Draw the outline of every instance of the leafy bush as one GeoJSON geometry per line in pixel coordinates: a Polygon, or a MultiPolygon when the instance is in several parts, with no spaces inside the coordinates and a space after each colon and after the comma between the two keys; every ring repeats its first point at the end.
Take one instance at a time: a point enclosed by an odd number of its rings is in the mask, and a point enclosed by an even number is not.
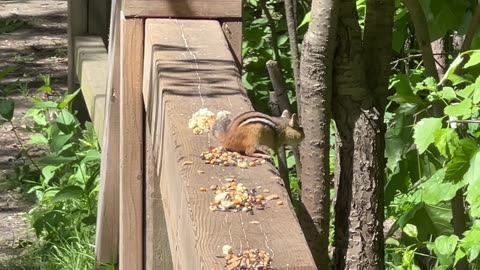
{"type": "MultiPolygon", "coordinates": [[[[36,202],[26,217],[32,225],[41,247],[37,250],[50,255],[41,257],[46,265],[51,265],[57,269],[64,269],[68,259],[71,263],[71,269],[94,269],[94,250],[92,246],[95,230],[98,187],[98,179],[100,167],[100,157],[98,144],[92,124],[87,122],[82,126],[76,117],[70,111],[68,107],[80,90],[73,93],[65,95],[57,101],[44,101],[38,97],[33,98],[33,106],[27,111],[24,121],[26,125],[25,131],[34,133],[25,145],[20,141],[23,148],[17,158],[27,160],[24,164],[17,166],[15,173],[17,182],[28,188],[27,192],[34,195],[36,202]],[[42,147],[45,151],[41,156],[34,159],[29,155],[27,147],[31,145],[42,147]]],[[[11,124],[13,133],[19,130],[13,122],[14,102],[5,96],[0,98],[0,124],[11,124]]],[[[42,76],[44,84],[39,90],[43,91],[51,91],[48,76],[42,76]]]]}

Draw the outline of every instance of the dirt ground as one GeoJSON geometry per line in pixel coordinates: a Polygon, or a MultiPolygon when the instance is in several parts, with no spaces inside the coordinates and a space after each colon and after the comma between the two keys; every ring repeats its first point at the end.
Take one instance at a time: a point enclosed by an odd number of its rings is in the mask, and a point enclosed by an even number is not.
{"type": "MultiPolygon", "coordinates": [[[[38,75],[50,75],[52,89],[58,94],[67,90],[67,0],[0,0],[0,71],[10,66],[15,68],[9,75],[0,82],[0,87],[13,84],[24,92],[17,91],[10,96],[16,103],[14,119],[15,125],[22,127],[22,118],[29,107],[32,95],[44,84],[38,75]],[[4,33],[6,24],[14,25],[12,32],[4,33]]],[[[20,215],[30,209],[30,204],[15,188],[15,182],[7,181],[7,177],[11,176],[16,162],[15,156],[22,147],[9,124],[0,125],[0,261],[8,260],[20,253],[19,243],[32,234],[28,231],[29,225],[20,215]]],[[[20,138],[24,143],[28,140],[30,134],[20,133],[20,138]]],[[[40,153],[41,149],[30,148],[29,153],[33,155],[40,153]]]]}

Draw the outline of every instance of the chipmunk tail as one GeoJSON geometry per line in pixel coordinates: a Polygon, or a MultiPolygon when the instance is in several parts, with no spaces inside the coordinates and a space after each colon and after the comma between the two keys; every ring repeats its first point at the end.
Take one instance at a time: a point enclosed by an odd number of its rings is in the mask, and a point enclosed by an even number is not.
{"type": "Polygon", "coordinates": [[[226,111],[219,111],[216,116],[216,120],[212,128],[212,132],[213,136],[217,138],[219,141],[223,141],[228,127],[231,122],[231,116],[230,112],[226,111]]]}

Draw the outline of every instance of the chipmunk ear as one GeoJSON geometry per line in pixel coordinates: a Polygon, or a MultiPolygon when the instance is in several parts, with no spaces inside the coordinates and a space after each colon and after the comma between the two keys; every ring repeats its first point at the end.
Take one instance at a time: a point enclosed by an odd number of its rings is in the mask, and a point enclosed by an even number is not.
{"type": "Polygon", "coordinates": [[[290,114],[288,110],[284,110],[282,113],[281,117],[286,118],[290,118],[290,114]]]}
{"type": "Polygon", "coordinates": [[[289,126],[292,127],[298,127],[299,125],[299,120],[297,115],[296,114],[292,114],[292,115],[289,122],[289,126]]]}

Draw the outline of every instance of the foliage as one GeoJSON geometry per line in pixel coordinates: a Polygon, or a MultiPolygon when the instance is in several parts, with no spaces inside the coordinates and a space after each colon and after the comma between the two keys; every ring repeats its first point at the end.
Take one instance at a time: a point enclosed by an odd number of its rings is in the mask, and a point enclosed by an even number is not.
{"type": "Polygon", "coordinates": [[[410,74],[398,73],[392,76],[391,87],[397,91],[390,99],[396,102],[391,104],[391,108],[395,107],[388,123],[386,138],[386,149],[388,181],[386,185],[386,193],[387,203],[394,201],[399,192],[407,195],[408,207],[399,213],[389,212],[396,219],[396,223],[389,232],[390,237],[399,228],[403,228],[403,235],[400,242],[391,238],[387,242],[390,247],[390,258],[394,265],[400,264],[407,269],[419,269],[414,260],[416,253],[428,253],[424,256],[436,258],[434,264],[437,269],[445,269],[465,257],[473,265],[479,264],[477,248],[480,244],[480,238],[471,237],[478,233],[480,218],[480,195],[479,191],[480,177],[478,169],[480,165],[480,123],[470,120],[479,118],[480,110],[480,90],[480,80],[472,67],[478,67],[480,50],[461,53],[452,63],[444,78],[438,83],[432,78],[423,78],[414,71],[410,74]],[[451,224],[452,214],[450,202],[458,191],[464,193],[467,204],[465,209],[469,218],[468,225],[470,229],[465,232],[462,239],[453,234],[453,229],[451,224]],[[439,104],[444,108],[441,117],[432,117],[430,109],[439,104]]]}
{"type": "MultiPolygon", "coordinates": [[[[15,169],[16,180],[22,187],[27,188],[27,192],[34,195],[36,202],[34,206],[26,216],[33,228],[38,238],[37,242],[42,244],[37,249],[40,254],[50,254],[41,258],[45,265],[50,265],[55,269],[65,269],[65,264],[77,269],[94,269],[94,251],[91,245],[94,238],[100,162],[99,148],[92,124],[87,121],[83,127],[69,109],[69,105],[80,90],[73,93],[65,95],[56,101],[48,100],[43,100],[37,96],[33,98],[33,105],[25,114],[26,131],[34,133],[26,145],[19,141],[23,147],[17,158],[21,160],[28,160],[15,169]],[[27,147],[33,145],[43,148],[45,152],[40,157],[33,159],[29,154],[27,147]]],[[[6,96],[0,98],[0,124],[11,124],[13,133],[18,130],[13,121],[15,103],[6,96]]],[[[49,76],[41,76],[44,85],[39,90],[45,92],[52,91],[49,76]]]]}

